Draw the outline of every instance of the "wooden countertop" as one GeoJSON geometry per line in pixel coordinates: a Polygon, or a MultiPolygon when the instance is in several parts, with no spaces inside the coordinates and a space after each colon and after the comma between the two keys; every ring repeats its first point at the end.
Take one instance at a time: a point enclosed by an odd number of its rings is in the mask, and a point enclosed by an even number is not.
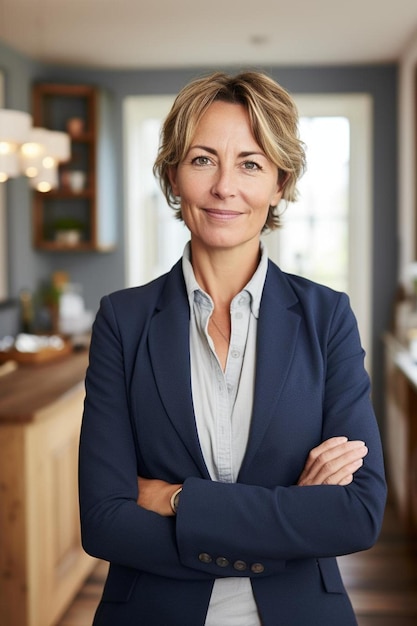
{"type": "Polygon", "coordinates": [[[0,423],[23,422],[35,421],[37,412],[52,404],[69,391],[83,382],[88,362],[88,350],[70,354],[50,363],[20,366],[14,371],[0,377],[0,423]]]}

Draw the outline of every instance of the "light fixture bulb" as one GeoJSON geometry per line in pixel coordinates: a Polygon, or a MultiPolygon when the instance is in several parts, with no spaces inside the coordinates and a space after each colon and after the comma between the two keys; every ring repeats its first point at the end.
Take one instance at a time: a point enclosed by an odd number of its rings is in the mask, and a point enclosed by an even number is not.
{"type": "Polygon", "coordinates": [[[32,188],[37,190],[37,191],[45,193],[57,188],[58,186],[58,172],[57,168],[46,168],[40,167],[38,172],[36,176],[29,179],[29,183],[32,188]]]}
{"type": "Polygon", "coordinates": [[[10,142],[0,141],[0,154],[5,155],[5,154],[9,154],[15,152],[16,148],[16,145],[10,142]]]}
{"type": "Polygon", "coordinates": [[[39,170],[38,169],[36,166],[30,166],[25,169],[25,175],[30,178],[32,178],[38,175],[39,170]]]}
{"type": "Polygon", "coordinates": [[[4,172],[0,172],[0,183],[6,182],[8,179],[8,175],[4,172]]]}
{"type": "Polygon", "coordinates": [[[32,142],[25,142],[21,147],[21,152],[24,157],[28,158],[32,158],[40,156],[44,151],[44,145],[43,147],[40,143],[32,142]]]}
{"type": "Polygon", "coordinates": [[[49,183],[45,181],[42,181],[38,183],[37,188],[38,191],[44,193],[51,191],[52,187],[53,186],[49,183]]]}
{"type": "Polygon", "coordinates": [[[42,161],[42,165],[47,169],[50,169],[56,166],[57,165],[56,161],[53,157],[49,156],[45,156],[42,161]]]}

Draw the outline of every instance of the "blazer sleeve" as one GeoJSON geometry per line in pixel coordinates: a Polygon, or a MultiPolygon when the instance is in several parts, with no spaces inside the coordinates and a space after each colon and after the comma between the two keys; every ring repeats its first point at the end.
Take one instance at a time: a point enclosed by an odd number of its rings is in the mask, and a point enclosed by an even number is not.
{"type": "MultiPolygon", "coordinates": [[[[220,569],[215,556],[222,555],[221,564],[238,562],[262,564],[263,575],[276,572],[284,560],[314,557],[333,557],[369,548],[376,540],[380,532],[386,497],[386,488],[380,437],[370,398],[370,382],[363,365],[364,353],[361,347],[355,318],[350,308],[347,296],[341,294],[329,315],[328,328],[321,339],[324,365],[322,440],[341,435],[366,441],[369,452],[351,484],[347,486],[275,486],[271,488],[245,484],[226,484],[207,481],[192,477],[185,481],[178,511],[176,531],[181,560],[186,565],[218,575],[220,569]],[[199,558],[202,553],[211,557],[199,558]]],[[[304,407],[308,418],[308,401],[304,407]]]]}
{"type": "Polygon", "coordinates": [[[213,576],[207,572],[191,570],[181,562],[178,554],[174,518],[166,518],[137,506],[137,465],[133,433],[129,413],[129,406],[122,341],[110,298],[104,297],[94,324],[90,352],[90,360],[86,378],[86,394],[79,450],[79,488],[82,540],[84,549],[95,557],[158,575],[187,580],[212,580],[213,576]]]}

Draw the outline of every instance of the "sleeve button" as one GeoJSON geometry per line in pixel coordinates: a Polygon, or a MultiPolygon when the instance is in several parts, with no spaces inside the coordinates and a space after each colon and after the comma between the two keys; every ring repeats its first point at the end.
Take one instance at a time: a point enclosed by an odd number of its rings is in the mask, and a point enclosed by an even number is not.
{"type": "Polygon", "coordinates": [[[236,560],[233,566],[235,570],[240,571],[244,571],[247,569],[247,565],[244,561],[240,560],[236,560]]]}
{"type": "Polygon", "coordinates": [[[260,563],[255,563],[251,565],[251,571],[256,574],[262,573],[264,570],[264,566],[260,563]]]}
{"type": "Polygon", "coordinates": [[[200,553],[198,557],[200,562],[207,564],[212,562],[212,557],[207,553],[200,553]]]}
{"type": "Polygon", "coordinates": [[[228,566],[229,564],[229,562],[227,558],[223,557],[219,557],[216,559],[216,563],[218,566],[223,568],[228,566]]]}

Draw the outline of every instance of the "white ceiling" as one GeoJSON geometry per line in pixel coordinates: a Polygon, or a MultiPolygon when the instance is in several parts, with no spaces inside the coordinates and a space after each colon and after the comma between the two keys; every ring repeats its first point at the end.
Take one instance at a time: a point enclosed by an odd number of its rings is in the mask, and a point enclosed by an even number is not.
{"type": "Polygon", "coordinates": [[[60,64],[125,69],[238,65],[242,66],[379,63],[396,61],[417,31],[417,0],[398,0],[388,3],[383,0],[233,0],[107,0],[0,0],[0,40],[23,53],[41,61],[60,64]]]}

